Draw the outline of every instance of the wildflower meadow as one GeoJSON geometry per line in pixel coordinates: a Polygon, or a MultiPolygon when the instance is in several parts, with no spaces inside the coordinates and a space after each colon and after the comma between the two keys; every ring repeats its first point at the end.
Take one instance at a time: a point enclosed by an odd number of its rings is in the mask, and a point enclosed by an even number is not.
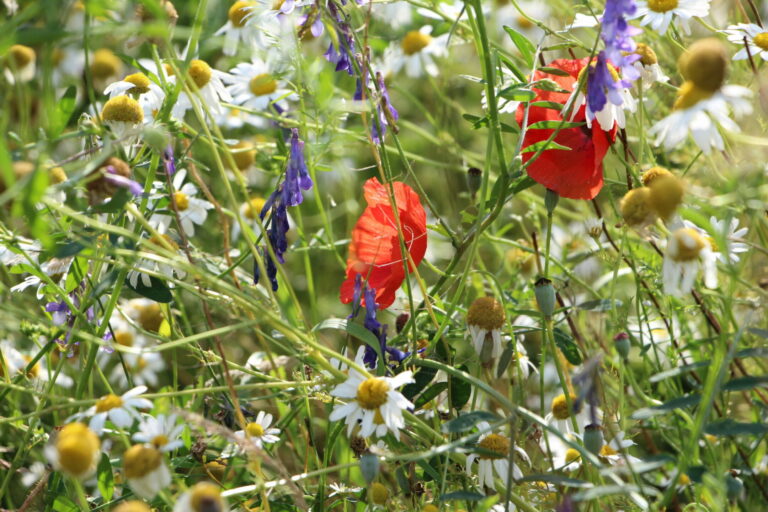
{"type": "Polygon", "coordinates": [[[768,27],[768,1],[746,0],[1,0],[0,19],[0,512],[454,511],[505,512],[768,511],[768,27]]]}

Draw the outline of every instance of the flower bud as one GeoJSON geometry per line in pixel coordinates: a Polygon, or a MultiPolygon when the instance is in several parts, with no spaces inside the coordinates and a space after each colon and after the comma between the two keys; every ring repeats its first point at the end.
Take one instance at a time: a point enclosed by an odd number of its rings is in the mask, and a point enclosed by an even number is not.
{"type": "Polygon", "coordinates": [[[549,214],[553,213],[559,201],[559,197],[558,193],[551,189],[547,189],[545,195],[545,206],[549,214]]]}
{"type": "Polygon", "coordinates": [[[622,359],[627,360],[631,346],[631,342],[628,334],[624,332],[621,332],[614,337],[614,346],[617,352],[622,359]]]}
{"type": "Polygon", "coordinates": [[[396,330],[397,334],[400,334],[409,320],[410,316],[408,313],[402,313],[396,317],[396,330]]]}
{"type": "Polygon", "coordinates": [[[545,317],[551,317],[555,309],[555,303],[556,297],[554,288],[551,280],[542,277],[535,282],[535,296],[539,309],[545,317]]]}
{"type": "Polygon", "coordinates": [[[481,187],[482,181],[482,171],[478,168],[474,167],[470,167],[467,171],[467,186],[471,194],[475,195],[481,187]]]}
{"type": "Polygon", "coordinates": [[[599,455],[604,443],[603,430],[601,426],[597,424],[590,424],[585,427],[584,435],[583,439],[585,448],[591,453],[595,455],[599,455]]]}

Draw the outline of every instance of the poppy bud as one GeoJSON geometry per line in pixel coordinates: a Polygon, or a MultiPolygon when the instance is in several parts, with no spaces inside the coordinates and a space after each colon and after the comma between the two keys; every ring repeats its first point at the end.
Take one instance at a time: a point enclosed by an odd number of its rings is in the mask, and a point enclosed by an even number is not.
{"type": "Polygon", "coordinates": [[[617,352],[622,359],[626,360],[628,357],[631,345],[630,339],[627,333],[621,332],[614,337],[614,345],[617,352]]]}
{"type": "Polygon", "coordinates": [[[545,206],[549,214],[553,213],[559,201],[559,194],[551,189],[547,189],[545,196],[545,206]]]}
{"type": "Polygon", "coordinates": [[[731,472],[726,473],[725,481],[727,493],[727,496],[730,501],[735,501],[739,499],[742,495],[744,491],[744,485],[743,481],[736,476],[731,472]]]}
{"type": "Polygon", "coordinates": [[[601,426],[597,424],[590,424],[585,427],[584,436],[584,447],[591,453],[597,455],[600,453],[604,443],[604,439],[601,426]]]}
{"type": "Polygon", "coordinates": [[[478,168],[474,167],[470,167],[467,172],[467,186],[471,194],[475,194],[481,187],[482,181],[482,171],[478,168]]]}
{"type": "Polygon", "coordinates": [[[551,317],[555,309],[555,291],[551,280],[542,277],[535,282],[535,296],[539,309],[545,317],[551,317]]]}

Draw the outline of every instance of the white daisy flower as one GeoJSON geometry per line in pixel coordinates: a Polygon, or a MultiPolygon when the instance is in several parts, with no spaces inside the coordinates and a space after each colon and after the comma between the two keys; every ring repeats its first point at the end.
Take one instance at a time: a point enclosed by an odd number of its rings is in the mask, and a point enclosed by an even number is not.
{"type": "Polygon", "coordinates": [[[290,95],[292,91],[283,87],[270,70],[270,66],[264,61],[255,57],[250,63],[244,62],[239,64],[231,70],[225,81],[230,84],[227,88],[233,99],[233,103],[250,109],[259,111],[268,110],[269,106],[280,98],[290,95]]]}
{"type": "Polygon", "coordinates": [[[116,364],[113,368],[110,374],[110,380],[115,383],[118,388],[125,388],[129,383],[126,371],[130,372],[132,383],[136,385],[156,387],[159,381],[159,376],[166,368],[165,361],[160,353],[143,350],[139,353],[133,353],[131,352],[122,354],[122,364],[116,364]]]}
{"type": "Polygon", "coordinates": [[[132,436],[132,440],[138,442],[154,446],[158,450],[162,452],[170,452],[181,447],[185,443],[179,438],[185,427],[183,423],[177,425],[177,414],[172,414],[168,415],[160,414],[156,417],[146,414],[144,414],[139,426],[139,430],[132,436]]]}
{"type": "Polygon", "coordinates": [[[109,127],[115,138],[120,139],[127,136],[137,135],[145,119],[144,109],[138,101],[129,96],[115,96],[107,101],[101,111],[101,117],[105,125],[109,127]]]}
{"type": "MultiPolygon", "coordinates": [[[[508,480],[510,467],[508,458],[510,449],[514,449],[524,461],[530,464],[530,460],[527,454],[519,447],[513,446],[509,438],[503,435],[490,432],[490,425],[486,422],[479,422],[478,430],[486,432],[478,438],[477,447],[483,451],[479,454],[473,453],[468,456],[466,462],[466,474],[472,476],[472,465],[477,459],[478,463],[477,473],[480,486],[494,489],[494,471],[505,485],[508,480]]],[[[512,477],[517,480],[524,476],[518,464],[512,464],[512,477]]]]}
{"type": "MultiPolygon", "coordinates": [[[[337,421],[343,418],[347,427],[347,434],[351,435],[355,426],[360,425],[360,437],[369,437],[375,433],[377,437],[383,437],[389,429],[397,437],[400,431],[405,425],[402,410],[415,407],[396,389],[406,384],[413,382],[412,372],[408,371],[401,373],[394,377],[371,377],[367,378],[354,369],[350,369],[349,378],[344,382],[338,385],[331,391],[331,395],[342,398],[350,399],[349,403],[336,405],[329,418],[330,421],[337,421]]],[[[360,347],[355,358],[356,364],[362,367],[365,347],[360,347]]]]}
{"type": "MultiPolygon", "coordinates": [[[[610,97],[606,101],[603,109],[598,112],[592,112],[589,104],[586,100],[586,83],[581,89],[575,88],[579,81],[577,78],[573,85],[573,90],[563,110],[571,109],[571,115],[569,121],[573,121],[581,106],[586,104],[586,117],[587,127],[591,129],[593,120],[597,120],[601,128],[606,131],[611,131],[616,125],[620,128],[625,128],[626,124],[626,119],[625,110],[633,114],[636,110],[637,102],[632,96],[629,88],[625,88],[615,91],[621,101],[618,105],[613,102],[610,97]]],[[[613,66],[608,63],[608,68],[612,75],[615,81],[620,80],[618,74],[613,66]]],[[[584,66],[584,70],[589,69],[584,66]]]]}
{"type": "Polygon", "coordinates": [[[592,28],[598,26],[602,21],[602,15],[593,16],[593,15],[581,13],[576,13],[573,22],[569,25],[564,28],[563,33],[577,28],[592,28]]]}
{"type": "Polygon", "coordinates": [[[638,0],[636,12],[630,19],[637,19],[642,18],[640,22],[642,26],[650,25],[653,30],[663,35],[667,32],[670,24],[676,19],[685,34],[690,34],[689,20],[693,17],[704,17],[709,14],[710,0],[638,0]]]}
{"type": "Polygon", "coordinates": [[[642,462],[642,460],[629,454],[628,449],[636,444],[631,439],[625,439],[625,433],[622,431],[618,431],[610,442],[603,445],[599,453],[600,457],[608,461],[611,465],[616,466],[624,465],[628,462],[632,465],[642,462]]]}
{"type": "Polygon", "coordinates": [[[372,10],[373,14],[378,18],[387,22],[392,29],[398,29],[410,25],[413,17],[413,10],[409,3],[405,1],[393,1],[391,2],[374,2],[372,10]]]}
{"type": "MultiPolygon", "coordinates": [[[[188,75],[194,83],[198,90],[191,93],[197,96],[198,100],[205,104],[213,116],[220,116],[224,111],[221,101],[232,103],[232,98],[224,85],[223,80],[230,78],[227,73],[212,68],[204,61],[194,58],[189,64],[188,75]]],[[[183,119],[185,112],[192,108],[192,100],[186,92],[182,91],[179,95],[177,101],[172,110],[172,115],[177,119],[183,119]]],[[[176,77],[172,76],[168,79],[174,82],[176,77]]]]}
{"type": "Polygon", "coordinates": [[[359,493],[363,489],[360,487],[347,487],[347,485],[342,482],[337,483],[332,483],[328,486],[332,492],[327,497],[332,497],[338,495],[352,494],[359,493]]]}
{"type": "Polygon", "coordinates": [[[123,455],[123,472],[128,484],[136,495],[147,500],[151,500],[161,491],[171,484],[172,476],[164,460],[161,452],[153,446],[140,444],[130,447],[123,455]]]}
{"type": "MultiPolygon", "coordinates": [[[[49,368],[45,357],[41,357],[31,369],[24,371],[34,358],[30,355],[24,354],[13,347],[9,341],[2,341],[0,344],[0,354],[9,373],[3,373],[2,365],[0,365],[0,375],[5,374],[5,375],[14,376],[18,373],[24,373],[27,378],[31,380],[35,388],[43,387],[40,385],[50,382],[55,374],[55,368],[49,368]]],[[[73,379],[60,371],[55,380],[55,384],[64,388],[68,388],[72,387],[74,383],[73,379]]]]}
{"type": "Polygon", "coordinates": [[[223,34],[225,38],[223,49],[224,55],[231,56],[235,55],[238,47],[241,42],[248,48],[253,48],[257,46],[262,46],[259,31],[256,26],[247,24],[247,20],[254,15],[254,10],[259,4],[255,1],[237,1],[228,9],[228,19],[225,25],[220,28],[214,35],[218,36],[223,34]]]}
{"type": "Polygon", "coordinates": [[[71,47],[57,47],[53,51],[53,61],[54,67],[52,75],[53,84],[57,87],[62,87],[68,83],[78,81],[82,76],[85,65],[85,56],[82,49],[71,47]]]}
{"type": "Polygon", "coordinates": [[[467,322],[468,332],[475,350],[480,357],[482,363],[486,364],[497,359],[501,355],[502,349],[501,329],[503,328],[506,317],[503,305],[493,297],[487,296],[475,299],[468,310],[467,315],[467,322]]]}
{"type": "MultiPolygon", "coordinates": [[[[178,268],[170,261],[166,259],[159,261],[156,257],[142,257],[134,264],[134,268],[128,273],[128,281],[133,288],[137,288],[140,277],[143,286],[148,287],[152,286],[151,278],[150,274],[159,274],[173,280],[174,275],[181,280],[186,276],[186,272],[178,268]]],[[[178,255],[183,255],[178,246],[166,233],[160,236],[175,250],[178,255]]],[[[154,238],[144,239],[147,244],[158,248],[165,248],[160,241],[154,238]]],[[[173,282],[168,284],[173,287],[173,282]]]]}
{"type": "MultiPolygon", "coordinates": [[[[64,258],[52,258],[48,260],[40,265],[40,270],[46,275],[55,283],[61,285],[66,278],[68,272],[73,260],[72,256],[64,258]]],[[[29,275],[20,283],[10,288],[12,292],[20,292],[32,286],[37,286],[38,288],[36,297],[40,300],[43,298],[45,288],[48,284],[37,276],[29,275]]],[[[25,257],[23,260],[17,263],[27,262],[25,257]]]]}
{"type": "Polygon", "coordinates": [[[130,427],[135,420],[140,420],[140,416],[136,409],[152,409],[152,401],[139,397],[148,390],[145,386],[137,386],[120,396],[109,394],[99,399],[94,406],[83,412],[74,415],[66,421],[91,417],[88,427],[99,435],[103,432],[107,418],[118,427],[124,429],[130,427]]]}
{"type": "Polygon", "coordinates": [[[106,85],[116,80],[122,75],[124,66],[122,60],[108,48],[100,48],[93,53],[89,60],[90,71],[94,84],[94,88],[98,91],[103,91],[106,85]]]}
{"type": "Polygon", "coordinates": [[[741,23],[734,25],[730,25],[723,32],[731,43],[744,47],[733,56],[733,60],[740,60],[747,59],[750,54],[754,59],[758,56],[764,60],[768,60],[768,31],[758,25],[751,23],[741,23]]]}
{"type": "Polygon", "coordinates": [[[659,64],[656,54],[651,47],[643,43],[637,43],[636,54],[640,55],[641,58],[633,63],[633,67],[639,72],[643,87],[647,88],[656,82],[660,82],[664,83],[669,81],[669,77],[665,75],[659,64]]]}
{"type": "Polygon", "coordinates": [[[505,375],[516,377],[518,376],[518,369],[523,380],[527,380],[532,371],[538,374],[538,370],[529,358],[526,350],[522,343],[522,336],[514,341],[515,345],[515,351],[510,363],[505,372],[505,375]]]}
{"type": "MultiPolygon", "coordinates": [[[[202,225],[207,218],[208,211],[214,207],[210,202],[196,197],[199,189],[191,182],[184,183],[187,173],[186,169],[180,169],[174,176],[172,184],[174,198],[182,230],[189,236],[195,236],[195,225],[202,225]]],[[[161,234],[166,233],[171,225],[176,219],[175,213],[154,213],[149,220],[150,225],[161,234]]],[[[165,190],[165,183],[155,182],[156,190],[165,190]]],[[[166,197],[167,193],[154,194],[153,201],[157,201],[162,197],[166,197]]]]}
{"type": "Polygon", "coordinates": [[[740,254],[747,252],[750,246],[743,242],[748,231],[746,227],[739,228],[739,220],[733,217],[728,224],[725,220],[719,220],[712,216],[709,221],[715,231],[719,234],[726,243],[726,247],[722,248],[718,248],[711,239],[709,244],[713,245],[713,251],[716,258],[723,263],[735,263],[740,261],[740,254]]]}
{"type": "Polygon", "coordinates": [[[165,95],[162,89],[148,78],[144,73],[138,72],[124,77],[123,80],[112,83],[105,88],[104,93],[111,98],[123,95],[131,97],[138,100],[144,112],[144,122],[147,123],[153,119],[157,111],[161,108],[165,95]]]}
{"type": "Polygon", "coordinates": [[[178,498],[172,512],[229,512],[229,507],[225,500],[222,498],[220,489],[218,486],[208,482],[201,482],[196,484],[178,498]]]}
{"type": "MultiPolygon", "coordinates": [[[[561,393],[557,395],[552,399],[551,406],[551,412],[546,415],[545,419],[549,425],[557,428],[560,432],[569,434],[583,432],[585,427],[590,424],[594,423],[590,409],[590,406],[582,401],[578,403],[576,394],[570,393],[570,403],[572,408],[578,408],[574,411],[568,407],[568,402],[565,395],[561,393]],[[574,419],[576,424],[574,431],[574,419]]],[[[596,419],[598,423],[602,417],[602,412],[599,408],[595,408],[596,419]]]]}
{"type": "Polygon", "coordinates": [[[435,57],[441,57],[447,54],[448,34],[432,37],[432,26],[425,26],[420,29],[408,32],[399,44],[394,42],[390,63],[393,72],[397,72],[404,67],[407,76],[415,78],[422,76],[424,72],[435,77],[440,72],[434,60],[435,57]]]}
{"type": "Polygon", "coordinates": [[[23,486],[30,487],[35,484],[39,481],[46,476],[47,472],[46,465],[41,462],[33,462],[30,466],[22,475],[21,481],[23,486]]]}
{"type": "Polygon", "coordinates": [[[675,296],[680,296],[689,292],[693,287],[695,280],[700,268],[703,268],[705,286],[709,288],[716,288],[717,282],[716,259],[709,241],[694,228],[684,227],[676,230],[669,235],[666,251],[664,257],[662,270],[665,293],[675,296]]]}
{"type": "Polygon", "coordinates": [[[45,448],[46,457],[55,469],[63,472],[71,477],[83,480],[88,478],[95,473],[97,465],[101,456],[101,444],[97,435],[84,424],[75,422],[64,426],[61,430],[45,448]]]}
{"type": "Polygon", "coordinates": [[[276,428],[270,428],[273,420],[273,415],[260,410],[256,417],[255,421],[247,423],[244,430],[235,431],[234,436],[243,443],[251,443],[259,448],[263,448],[263,444],[272,444],[279,441],[280,430],[276,428]]]}
{"type": "Polygon", "coordinates": [[[36,68],[36,54],[33,48],[18,44],[11,46],[5,57],[5,61],[4,74],[7,81],[11,84],[18,82],[23,83],[31,81],[34,77],[36,68]]]}
{"type": "MultiPolygon", "coordinates": [[[[145,298],[137,298],[129,300],[122,305],[122,310],[128,318],[130,318],[136,325],[149,332],[158,332],[165,318],[164,317],[160,304],[152,300],[145,298]]],[[[146,346],[146,344],[140,344],[140,346],[146,346]]]]}
{"type": "MultiPolygon", "coordinates": [[[[454,21],[458,19],[467,20],[467,8],[462,0],[454,0],[453,3],[442,2],[437,2],[433,9],[421,7],[417,9],[417,13],[426,18],[437,20],[442,22],[447,18],[454,21]]],[[[484,7],[484,12],[488,11],[488,7],[484,7]]]]}
{"type": "Polygon", "coordinates": [[[248,125],[259,128],[263,128],[266,127],[267,123],[266,119],[257,115],[244,111],[238,108],[233,108],[225,107],[222,113],[216,116],[215,119],[216,124],[221,127],[230,130],[236,130],[248,125]]]}
{"type": "MultiPolygon", "coordinates": [[[[549,432],[545,432],[541,439],[540,444],[542,451],[548,456],[551,451],[552,458],[552,470],[557,471],[571,472],[581,468],[581,453],[570,446],[559,437],[549,432]]],[[[565,437],[570,441],[577,443],[581,442],[579,436],[572,434],[566,434],[565,437]]]]}
{"type": "Polygon", "coordinates": [[[284,43],[291,43],[291,39],[295,39],[294,33],[296,22],[296,16],[289,16],[295,12],[295,7],[312,4],[313,0],[284,0],[280,1],[270,0],[258,0],[249,3],[256,4],[246,8],[251,12],[245,19],[246,26],[255,31],[257,35],[254,46],[263,50],[278,51],[282,53],[286,48],[279,48],[284,43]],[[290,33],[290,40],[286,38],[290,33]]]}

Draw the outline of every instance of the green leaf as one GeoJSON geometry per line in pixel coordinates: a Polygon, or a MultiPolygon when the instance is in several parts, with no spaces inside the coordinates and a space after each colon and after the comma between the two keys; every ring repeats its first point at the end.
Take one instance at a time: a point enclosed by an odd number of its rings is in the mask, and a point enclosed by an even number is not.
{"type": "Polygon", "coordinates": [[[701,398],[699,394],[691,394],[679,397],[678,397],[660,405],[648,408],[640,408],[631,415],[632,419],[639,420],[645,420],[658,415],[664,414],[673,410],[698,404],[701,398]]]}
{"type": "Polygon", "coordinates": [[[100,461],[97,467],[97,482],[98,488],[105,502],[110,501],[113,495],[114,487],[114,477],[109,457],[106,453],[102,453],[100,461]]]}
{"type": "Polygon", "coordinates": [[[768,377],[764,376],[746,376],[743,377],[732,379],[722,386],[722,391],[739,391],[752,389],[756,387],[763,387],[768,386],[768,377]]]}
{"type": "Polygon", "coordinates": [[[66,241],[65,243],[61,243],[56,245],[53,249],[54,257],[62,259],[68,257],[77,255],[85,246],[82,242],[78,241],[66,241]]]}
{"type": "Polygon", "coordinates": [[[140,277],[137,281],[137,286],[133,287],[127,278],[124,284],[128,287],[144,297],[148,298],[161,303],[169,303],[174,299],[167,285],[161,280],[154,277],[150,276],[151,286],[148,287],[144,285],[140,277]]]}
{"type": "Polygon", "coordinates": [[[345,331],[350,335],[362,341],[373,348],[376,352],[381,362],[383,360],[379,341],[373,333],[361,325],[350,321],[346,319],[331,318],[323,321],[313,327],[312,331],[331,329],[345,331]]]}
{"type": "Polygon", "coordinates": [[[598,300],[594,300],[581,303],[576,306],[580,309],[584,310],[601,312],[608,311],[612,310],[612,309],[621,307],[623,303],[621,300],[615,299],[602,299],[598,300]]]}
{"type": "Polygon", "coordinates": [[[463,432],[469,430],[479,423],[484,421],[490,423],[498,421],[499,417],[492,413],[485,411],[474,411],[466,414],[463,414],[454,419],[447,422],[442,425],[441,429],[443,433],[454,433],[463,432]]]}
{"type": "Polygon", "coordinates": [[[480,501],[485,499],[487,497],[485,495],[469,491],[457,491],[453,492],[444,494],[439,497],[439,501],[480,501]]]}
{"type": "Polygon", "coordinates": [[[540,150],[544,151],[549,150],[563,150],[570,151],[571,148],[564,146],[553,141],[548,141],[544,140],[532,144],[522,149],[521,152],[537,152],[540,150]]]}
{"type": "Polygon", "coordinates": [[[433,380],[437,372],[437,368],[427,367],[423,367],[414,374],[414,382],[406,385],[402,388],[401,392],[410,402],[419,393],[424,390],[429,383],[433,380]]]}
{"type": "Polygon", "coordinates": [[[742,435],[761,436],[768,433],[768,424],[762,423],[750,423],[740,422],[730,419],[723,419],[709,423],[703,430],[708,434],[720,437],[742,435]]]}
{"type": "Polygon", "coordinates": [[[125,188],[119,187],[109,201],[95,205],[89,209],[88,213],[115,213],[123,210],[124,205],[130,200],[132,196],[129,190],[125,188]]]}
{"type": "Polygon", "coordinates": [[[537,184],[537,182],[527,175],[525,175],[514,182],[510,188],[513,194],[517,194],[537,184]]]}
{"type": "Polygon", "coordinates": [[[649,382],[654,383],[672,377],[678,376],[691,371],[707,366],[711,363],[705,361],[685,365],[658,373],[653,375],[649,378],[649,382]]]}
{"type": "Polygon", "coordinates": [[[532,474],[521,479],[520,482],[545,482],[567,487],[584,488],[588,488],[593,486],[593,484],[587,481],[567,477],[553,474],[532,474]]]}
{"type": "Polygon", "coordinates": [[[529,84],[531,88],[539,89],[539,90],[569,94],[572,92],[562,88],[558,83],[550,79],[546,78],[544,79],[537,80],[529,84]]]}
{"type": "Polygon", "coordinates": [[[52,114],[49,130],[49,136],[56,139],[66,127],[75,109],[76,101],[76,86],[70,86],[65,92],[63,96],[57,101],[54,113],[52,114]]]}
{"type": "Polygon", "coordinates": [[[41,167],[37,167],[27,179],[26,177],[26,183],[22,189],[22,194],[20,200],[14,203],[14,214],[19,215],[23,215],[27,220],[27,225],[33,238],[39,240],[45,248],[50,244],[49,227],[49,222],[46,221],[46,215],[37,206],[43,197],[49,184],[49,176],[47,171],[41,167]]]}
{"type": "Polygon", "coordinates": [[[414,403],[415,408],[418,409],[422,407],[428,403],[437,396],[444,391],[448,389],[448,382],[437,382],[421,394],[414,403]]]}
{"type": "Polygon", "coordinates": [[[536,93],[529,89],[515,88],[509,87],[499,91],[499,96],[509,100],[524,102],[527,102],[532,100],[536,97],[536,93]]]}
{"type": "MultiPolygon", "coordinates": [[[[471,384],[463,379],[457,378],[453,376],[448,377],[450,381],[451,399],[451,407],[455,409],[460,409],[468,402],[471,395],[472,388],[471,384]]],[[[470,369],[465,365],[461,365],[458,370],[468,373],[470,369]]]]}
{"type": "Polygon", "coordinates": [[[52,506],[52,510],[59,512],[80,512],[80,508],[70,499],[63,495],[58,495],[55,499],[52,506]]]}
{"type": "MultiPolygon", "coordinates": [[[[570,77],[571,76],[568,72],[558,68],[543,66],[538,68],[539,71],[549,74],[560,76],[570,77]]],[[[565,46],[570,47],[570,44],[565,46]]]]}
{"type": "Polygon", "coordinates": [[[533,61],[536,50],[536,46],[528,40],[525,36],[508,26],[503,26],[504,29],[520,52],[520,53],[528,68],[532,68],[534,63],[533,61]]]}
{"type": "Polygon", "coordinates": [[[565,129],[579,127],[584,125],[586,123],[580,122],[567,122],[552,120],[547,121],[540,121],[532,124],[528,126],[528,129],[565,129]]]}
{"type": "Polygon", "coordinates": [[[578,347],[571,336],[563,330],[558,327],[556,327],[553,332],[554,336],[554,340],[557,346],[562,352],[568,362],[574,365],[579,365],[582,361],[582,357],[578,347]]]}
{"type": "Polygon", "coordinates": [[[538,101],[530,103],[530,106],[533,107],[546,108],[555,110],[560,111],[564,108],[564,105],[560,103],[551,101],[538,101]]]}

